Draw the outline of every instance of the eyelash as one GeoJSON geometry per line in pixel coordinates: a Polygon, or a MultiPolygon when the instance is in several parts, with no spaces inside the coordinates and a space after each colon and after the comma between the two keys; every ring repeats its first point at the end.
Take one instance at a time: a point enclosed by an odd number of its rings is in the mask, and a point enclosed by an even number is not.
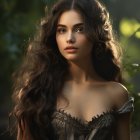
{"type": "MultiPolygon", "coordinates": [[[[66,29],[65,28],[59,28],[57,29],[57,32],[61,34],[63,33],[66,32],[66,29]]],[[[81,30],[79,32],[83,32],[84,28],[83,27],[76,27],[74,30],[77,32],[77,30],[81,30]],[[82,31],[81,31],[82,30],[82,31]]]]}
{"type": "Polygon", "coordinates": [[[83,32],[84,28],[82,27],[78,27],[77,26],[76,31],[77,29],[81,31],[79,32],[83,32]]]}
{"type": "Polygon", "coordinates": [[[62,33],[63,30],[63,33],[67,30],[63,28],[58,28],[57,31],[58,33],[62,33]]]}

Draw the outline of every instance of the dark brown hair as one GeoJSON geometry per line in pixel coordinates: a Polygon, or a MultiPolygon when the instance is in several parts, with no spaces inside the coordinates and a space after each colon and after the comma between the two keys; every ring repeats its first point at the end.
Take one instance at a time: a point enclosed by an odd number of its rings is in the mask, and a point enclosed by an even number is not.
{"type": "Polygon", "coordinates": [[[15,74],[15,81],[13,99],[14,97],[15,105],[11,115],[16,117],[16,125],[20,131],[19,139],[22,140],[23,134],[23,126],[25,126],[30,130],[23,135],[31,135],[34,140],[38,140],[55,139],[54,131],[51,125],[52,114],[56,107],[56,101],[59,92],[63,86],[67,76],[68,72],[69,66],[66,60],[60,53],[58,49],[55,36],[56,32],[56,27],[58,20],[63,12],[73,9],[78,11],[82,15],[85,25],[87,38],[93,42],[93,53],[92,51],[93,64],[96,71],[102,78],[108,81],[114,81],[121,82],[121,78],[120,59],[118,53],[119,48],[114,38],[113,32],[108,13],[104,5],[96,0],[61,0],[56,3],[51,9],[48,14],[41,23],[38,34],[35,36],[34,40],[30,43],[23,63],[19,70],[15,74]]]}

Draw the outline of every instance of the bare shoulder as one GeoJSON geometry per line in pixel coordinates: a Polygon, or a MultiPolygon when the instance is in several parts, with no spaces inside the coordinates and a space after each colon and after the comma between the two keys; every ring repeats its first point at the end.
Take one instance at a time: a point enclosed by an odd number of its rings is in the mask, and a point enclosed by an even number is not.
{"type": "Polygon", "coordinates": [[[116,106],[116,108],[120,108],[124,103],[125,105],[125,102],[127,102],[129,95],[129,93],[127,89],[123,84],[116,82],[109,82],[108,81],[107,86],[110,92],[110,95],[114,103],[114,106],[116,106]]]}
{"type": "MultiPolygon", "coordinates": [[[[108,87],[114,91],[117,95],[118,96],[128,96],[128,91],[126,87],[122,84],[118,82],[108,82],[108,87]]],[[[114,93],[114,95],[115,95],[115,94],[114,93]]]]}

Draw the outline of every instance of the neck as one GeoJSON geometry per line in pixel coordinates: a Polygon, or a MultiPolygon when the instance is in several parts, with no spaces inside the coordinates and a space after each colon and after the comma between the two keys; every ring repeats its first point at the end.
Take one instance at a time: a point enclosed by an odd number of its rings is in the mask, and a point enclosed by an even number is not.
{"type": "Polygon", "coordinates": [[[69,62],[70,66],[69,70],[70,74],[70,77],[69,77],[71,81],[78,83],[83,83],[88,82],[99,79],[99,77],[95,71],[95,70],[91,61],[87,60],[83,60],[79,62],[77,61],[75,62],[71,61],[69,62]]]}

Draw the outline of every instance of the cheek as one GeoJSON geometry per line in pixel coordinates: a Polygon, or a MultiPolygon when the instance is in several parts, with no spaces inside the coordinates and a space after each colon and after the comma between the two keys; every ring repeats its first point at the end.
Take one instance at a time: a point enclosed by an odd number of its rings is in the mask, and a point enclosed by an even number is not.
{"type": "Polygon", "coordinates": [[[58,45],[59,51],[61,49],[62,45],[62,39],[60,37],[56,37],[57,47],[58,45]]]}
{"type": "Polygon", "coordinates": [[[62,37],[56,37],[56,41],[58,48],[58,49],[62,56],[63,54],[64,56],[64,41],[62,37]]]}
{"type": "Polygon", "coordinates": [[[84,47],[82,48],[85,49],[91,50],[93,46],[93,43],[90,41],[84,36],[80,38],[79,39],[79,44],[84,47]]]}
{"type": "Polygon", "coordinates": [[[87,39],[85,35],[82,35],[77,38],[77,39],[79,43],[84,44],[88,44],[89,41],[87,39]]]}

